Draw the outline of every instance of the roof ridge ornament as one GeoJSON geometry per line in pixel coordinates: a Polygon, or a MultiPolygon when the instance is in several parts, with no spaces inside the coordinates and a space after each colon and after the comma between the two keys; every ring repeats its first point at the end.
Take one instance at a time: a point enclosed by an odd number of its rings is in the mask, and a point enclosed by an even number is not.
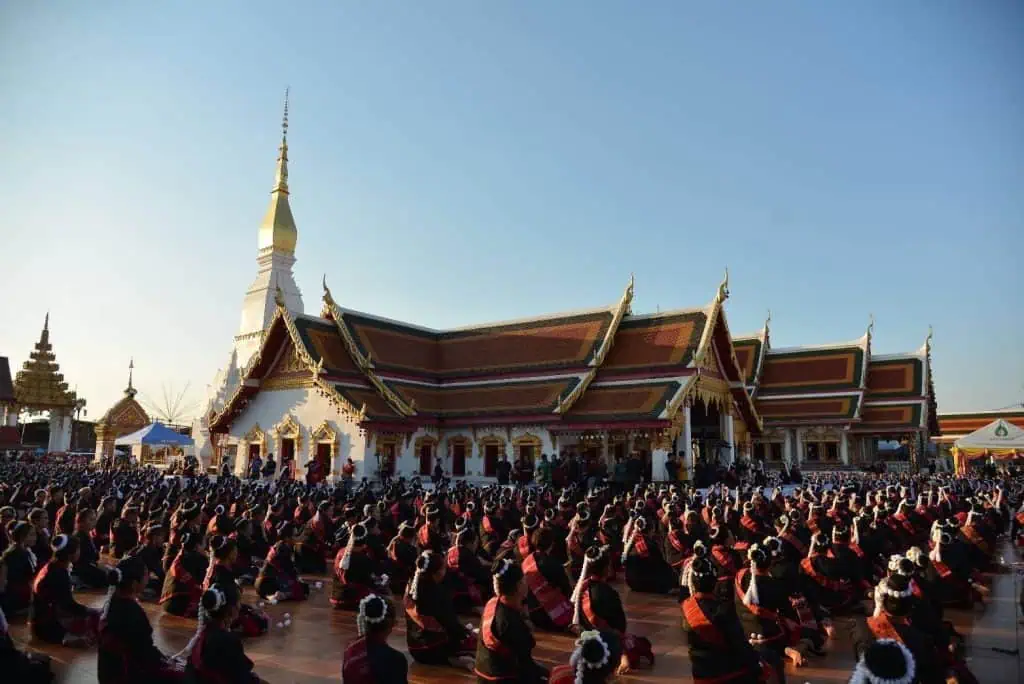
{"type": "Polygon", "coordinates": [[[129,364],[129,374],[128,385],[124,393],[127,397],[132,398],[138,393],[133,386],[133,376],[134,362],[132,357],[129,364]]]}
{"type": "Polygon", "coordinates": [[[331,292],[327,284],[326,279],[326,274],[323,274],[322,285],[323,290],[324,294],[323,297],[326,302],[333,304],[334,302],[331,292]]]}
{"type": "Polygon", "coordinates": [[[717,295],[718,302],[724,302],[730,296],[729,285],[729,270],[726,265],[724,278],[719,287],[717,295]]]}

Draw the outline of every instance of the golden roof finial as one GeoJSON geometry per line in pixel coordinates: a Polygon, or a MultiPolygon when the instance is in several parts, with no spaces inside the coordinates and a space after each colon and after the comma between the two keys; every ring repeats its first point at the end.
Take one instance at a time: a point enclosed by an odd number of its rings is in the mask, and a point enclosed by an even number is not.
{"type": "Polygon", "coordinates": [[[730,293],[729,290],[729,271],[727,266],[725,272],[724,278],[721,284],[720,284],[717,296],[720,302],[728,299],[730,293]]]}
{"type": "Polygon", "coordinates": [[[286,87],[282,123],[282,139],[279,148],[275,186],[272,192],[286,194],[289,192],[288,185],[288,146],[287,142],[288,122],[289,98],[290,88],[286,87]]]}
{"type": "Polygon", "coordinates": [[[136,391],[133,386],[133,370],[134,366],[133,357],[131,357],[129,365],[129,376],[128,385],[125,391],[125,395],[131,398],[136,395],[136,391]]]}
{"type": "Polygon", "coordinates": [[[764,326],[765,331],[769,330],[772,317],[771,309],[770,308],[767,310],[767,314],[764,326]]]}
{"type": "Polygon", "coordinates": [[[278,154],[274,186],[271,192],[271,201],[260,228],[258,246],[260,250],[269,249],[294,255],[297,238],[297,228],[289,205],[288,162],[288,144],[287,140],[289,109],[289,91],[286,87],[282,124],[282,137],[278,154]]]}
{"type": "Polygon", "coordinates": [[[872,336],[875,324],[875,318],[872,312],[869,316],[869,324],[867,329],[866,334],[869,338],[872,336]]]}
{"type": "Polygon", "coordinates": [[[44,324],[44,332],[48,332],[49,318],[49,312],[47,311],[45,315],[44,324]]]}

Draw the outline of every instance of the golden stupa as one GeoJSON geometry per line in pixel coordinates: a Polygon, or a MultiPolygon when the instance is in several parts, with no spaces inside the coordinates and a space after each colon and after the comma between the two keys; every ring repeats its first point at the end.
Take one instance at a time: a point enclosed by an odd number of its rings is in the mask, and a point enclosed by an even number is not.
{"type": "Polygon", "coordinates": [[[297,228],[289,205],[287,140],[288,120],[288,93],[286,89],[282,127],[282,139],[277,160],[276,181],[271,194],[271,202],[261,224],[258,236],[258,248],[262,251],[282,252],[289,255],[294,254],[297,240],[297,228]]]}

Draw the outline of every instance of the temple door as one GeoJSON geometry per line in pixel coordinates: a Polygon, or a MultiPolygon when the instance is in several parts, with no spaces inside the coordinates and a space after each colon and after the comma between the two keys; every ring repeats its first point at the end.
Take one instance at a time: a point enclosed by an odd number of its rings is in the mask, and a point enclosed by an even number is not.
{"type": "Polygon", "coordinates": [[[293,439],[283,439],[281,443],[281,469],[292,469],[295,453],[295,443],[293,439]]]}
{"type": "Polygon", "coordinates": [[[246,464],[246,473],[248,473],[252,461],[260,456],[261,449],[261,445],[259,444],[250,443],[248,446],[248,461],[246,464]]]}
{"type": "Polygon", "coordinates": [[[466,445],[464,443],[459,442],[454,444],[452,448],[452,476],[465,476],[466,445]]]}
{"type": "Polygon", "coordinates": [[[420,446],[419,461],[419,474],[422,476],[429,476],[432,471],[432,448],[430,444],[425,443],[420,446]]]}
{"type": "Polygon", "coordinates": [[[329,443],[318,443],[316,450],[316,458],[320,465],[322,474],[326,477],[331,471],[331,457],[332,445],[329,443]]]}
{"type": "Polygon", "coordinates": [[[498,460],[499,453],[497,444],[486,444],[484,447],[484,475],[488,477],[496,477],[496,467],[498,460]]]}

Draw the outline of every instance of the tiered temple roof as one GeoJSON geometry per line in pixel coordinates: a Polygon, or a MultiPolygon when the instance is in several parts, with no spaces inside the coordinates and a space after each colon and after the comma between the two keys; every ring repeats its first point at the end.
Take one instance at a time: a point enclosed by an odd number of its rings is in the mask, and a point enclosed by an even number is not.
{"type": "Polygon", "coordinates": [[[732,348],[722,304],[729,294],[725,282],[707,307],[648,316],[632,316],[633,279],[615,304],[603,308],[451,330],[433,330],[338,307],[326,286],[322,316],[293,315],[280,306],[260,351],[245,370],[243,382],[223,410],[210,421],[214,431],[223,430],[258,389],[310,383],[311,371],[319,390],[334,399],[353,420],[389,429],[414,429],[417,425],[460,426],[507,424],[548,424],[552,429],[583,430],[599,427],[661,427],[669,424],[687,391],[699,379],[722,386],[724,395],[735,397],[745,420],[755,434],[760,432],[760,419],[744,387],[732,348]]]}
{"type": "Polygon", "coordinates": [[[30,355],[30,359],[24,363],[22,370],[17,373],[14,383],[15,402],[20,406],[32,410],[73,409],[78,401],[75,391],[70,391],[58,364],[49,337],[49,314],[47,313],[40,338],[30,355]]]}
{"type": "Polygon", "coordinates": [[[938,422],[941,429],[941,442],[952,442],[988,425],[994,421],[1001,419],[1018,427],[1024,429],[1024,405],[1016,408],[988,411],[952,413],[946,413],[938,415],[938,422]]]}
{"type": "Polygon", "coordinates": [[[766,425],[840,424],[855,430],[906,431],[924,429],[930,397],[929,342],[915,354],[871,356],[871,327],[860,339],[843,344],[771,349],[768,322],[759,334],[733,339],[722,306],[728,296],[727,279],[707,306],[648,315],[632,314],[632,279],[618,302],[602,308],[450,330],[435,330],[346,309],[336,304],[325,282],[322,316],[293,315],[280,305],[259,353],[251,360],[235,393],[210,421],[213,432],[224,432],[258,390],[313,385],[332,399],[351,420],[383,430],[413,430],[419,426],[456,427],[511,424],[543,424],[555,431],[579,432],[599,429],[668,427],[686,395],[733,404],[750,433],[757,436],[766,425]]]}

